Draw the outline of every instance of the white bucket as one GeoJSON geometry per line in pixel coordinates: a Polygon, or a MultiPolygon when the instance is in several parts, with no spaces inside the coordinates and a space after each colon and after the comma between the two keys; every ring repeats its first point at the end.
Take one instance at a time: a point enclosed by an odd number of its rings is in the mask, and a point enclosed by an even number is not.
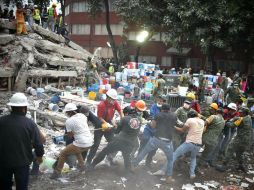
{"type": "Polygon", "coordinates": [[[186,87],[178,86],[178,94],[181,96],[186,96],[186,95],[188,88],[189,87],[186,87]]]}
{"type": "Polygon", "coordinates": [[[49,109],[50,110],[56,112],[59,110],[59,106],[57,104],[51,103],[50,103],[48,107],[49,109]]]}

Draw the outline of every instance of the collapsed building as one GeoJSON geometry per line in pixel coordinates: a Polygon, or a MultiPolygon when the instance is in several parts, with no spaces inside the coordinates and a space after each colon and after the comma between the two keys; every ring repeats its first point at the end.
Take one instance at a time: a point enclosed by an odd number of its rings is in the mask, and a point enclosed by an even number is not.
{"type": "Polygon", "coordinates": [[[65,38],[55,33],[45,29],[35,24],[31,28],[27,25],[29,33],[28,35],[17,36],[14,34],[9,34],[16,29],[15,21],[10,23],[8,19],[0,19],[0,43],[1,47],[0,52],[0,90],[3,91],[9,90],[18,91],[24,91],[27,86],[38,87],[43,87],[46,85],[51,84],[59,89],[64,85],[70,85],[75,86],[79,83],[83,83],[89,57],[92,57],[93,55],[78,45],[71,41],[67,46],[65,43],[65,38]]]}

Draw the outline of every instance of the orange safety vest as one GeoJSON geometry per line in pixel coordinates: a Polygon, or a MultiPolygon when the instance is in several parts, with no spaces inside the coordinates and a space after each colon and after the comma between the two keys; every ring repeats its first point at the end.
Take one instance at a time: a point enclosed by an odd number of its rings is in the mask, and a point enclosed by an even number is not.
{"type": "Polygon", "coordinates": [[[21,9],[17,9],[16,12],[16,22],[19,23],[25,23],[24,19],[24,15],[22,10],[21,9]]]}

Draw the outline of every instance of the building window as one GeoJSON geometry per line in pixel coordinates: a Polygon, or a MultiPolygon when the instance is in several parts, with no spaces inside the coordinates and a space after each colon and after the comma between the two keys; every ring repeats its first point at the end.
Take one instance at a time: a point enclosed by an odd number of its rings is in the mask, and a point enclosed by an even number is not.
{"type": "Polygon", "coordinates": [[[128,33],[128,40],[131,40],[136,41],[137,32],[131,31],[129,32],[128,33]]]}
{"type": "Polygon", "coordinates": [[[165,57],[166,56],[162,57],[162,59],[161,66],[165,66],[170,67],[172,66],[172,57],[171,56],[165,57]]]}
{"type": "MultiPolygon", "coordinates": [[[[101,57],[108,58],[112,58],[113,56],[113,54],[112,49],[107,47],[103,47],[102,49],[101,47],[101,51],[99,56],[101,57]]],[[[97,48],[96,46],[94,49],[94,53],[97,48]]]]}
{"type": "Polygon", "coordinates": [[[143,55],[139,56],[138,61],[139,62],[144,62],[150,64],[156,64],[156,56],[141,56],[143,55]]]}
{"type": "Polygon", "coordinates": [[[161,39],[160,34],[161,33],[157,33],[155,34],[151,37],[149,41],[160,41],[160,37],[161,39]]]}
{"type": "MultiPolygon", "coordinates": [[[[117,24],[112,24],[111,26],[110,24],[111,30],[113,35],[122,35],[123,33],[123,25],[117,24]]],[[[99,25],[95,25],[95,35],[108,35],[108,34],[107,30],[106,25],[105,25],[97,24],[99,25]]]]}
{"type": "Polygon", "coordinates": [[[87,1],[82,1],[84,2],[77,2],[73,3],[73,12],[88,12],[89,8],[88,3],[87,1]]]}
{"type": "Polygon", "coordinates": [[[69,5],[65,7],[65,16],[69,15],[70,11],[70,6],[69,5]]]}
{"type": "Polygon", "coordinates": [[[90,34],[90,25],[79,24],[75,24],[73,25],[72,26],[72,34],[75,35],[85,35],[83,34],[88,35],[90,34]]]}

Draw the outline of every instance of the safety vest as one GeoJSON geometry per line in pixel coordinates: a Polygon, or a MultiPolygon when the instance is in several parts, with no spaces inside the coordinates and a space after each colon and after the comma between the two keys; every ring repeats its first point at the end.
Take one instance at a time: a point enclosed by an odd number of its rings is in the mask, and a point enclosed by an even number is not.
{"type": "Polygon", "coordinates": [[[34,11],[33,18],[35,20],[40,20],[40,13],[39,9],[35,9],[34,11]]]}
{"type": "Polygon", "coordinates": [[[50,17],[54,17],[54,9],[53,8],[49,8],[48,11],[48,16],[50,17]]]}
{"type": "Polygon", "coordinates": [[[16,14],[16,22],[19,23],[24,23],[25,22],[24,19],[23,11],[20,10],[22,9],[17,9],[16,14]]]}

